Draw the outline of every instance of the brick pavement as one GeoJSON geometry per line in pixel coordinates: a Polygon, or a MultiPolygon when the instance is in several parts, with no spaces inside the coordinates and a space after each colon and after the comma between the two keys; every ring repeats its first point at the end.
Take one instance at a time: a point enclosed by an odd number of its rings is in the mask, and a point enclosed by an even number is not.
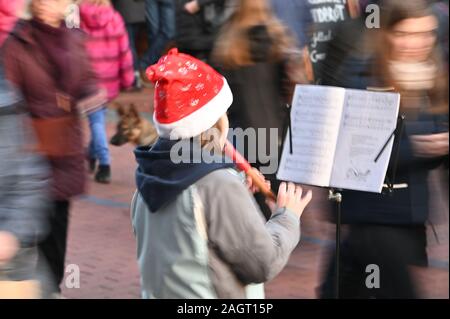
{"type": "MultiPolygon", "coordinates": [[[[131,144],[120,148],[111,147],[113,170],[112,185],[101,185],[91,182],[88,195],[75,201],[72,209],[68,249],[67,264],[77,264],[81,271],[81,289],[63,289],[63,295],[68,298],[119,298],[130,299],[139,298],[139,279],[136,258],[135,243],[131,227],[128,206],[134,191],[134,171],[136,166],[131,144]]],[[[285,270],[274,280],[266,285],[267,298],[316,298],[316,289],[320,280],[323,258],[327,253],[329,245],[333,245],[334,227],[322,220],[328,204],[323,191],[316,190],[315,199],[308,211],[304,214],[302,230],[302,242],[292,256],[285,270]]],[[[429,248],[431,267],[416,271],[424,298],[449,298],[449,273],[448,220],[445,225],[438,226],[439,244],[430,233],[429,248]]],[[[132,100],[150,118],[151,92],[147,90],[145,94],[127,94],[118,99],[125,103],[132,100]]],[[[115,119],[114,112],[110,112],[108,119],[108,135],[112,137],[115,127],[115,119]]]]}

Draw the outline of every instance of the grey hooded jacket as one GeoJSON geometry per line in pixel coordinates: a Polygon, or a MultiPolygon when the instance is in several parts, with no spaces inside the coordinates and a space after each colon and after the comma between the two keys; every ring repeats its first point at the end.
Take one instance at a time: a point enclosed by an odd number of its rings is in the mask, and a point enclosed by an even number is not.
{"type": "Polygon", "coordinates": [[[264,298],[263,285],[256,285],[273,279],[285,266],[291,253],[300,240],[300,224],[298,216],[282,208],[266,223],[241,177],[233,169],[221,169],[207,175],[184,191],[173,201],[162,207],[155,213],[150,212],[140,193],[136,193],[132,203],[132,222],[137,240],[138,261],[141,273],[142,297],[147,298],[190,299],[197,298],[205,299],[220,298],[264,298]]]}

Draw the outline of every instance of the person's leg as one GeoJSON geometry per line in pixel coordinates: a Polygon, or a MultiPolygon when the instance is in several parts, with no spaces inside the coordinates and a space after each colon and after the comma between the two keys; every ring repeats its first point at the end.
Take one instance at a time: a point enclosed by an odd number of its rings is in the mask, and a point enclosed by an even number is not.
{"type": "Polygon", "coordinates": [[[126,25],[126,29],[128,34],[129,40],[129,45],[132,53],[134,70],[137,71],[139,70],[139,64],[137,52],[136,43],[136,38],[138,30],[138,24],[134,23],[127,23],[126,25]]]}
{"type": "MultiPolygon", "coordinates": [[[[96,160],[97,160],[97,155],[95,151],[95,146],[92,134],[91,132],[91,136],[90,141],[88,147],[88,155],[89,159],[96,160]]],[[[92,126],[91,124],[91,120],[89,119],[90,128],[92,126]]]]}
{"type": "MultiPolygon", "coordinates": [[[[91,138],[88,147],[87,155],[87,159],[89,167],[89,173],[92,174],[95,172],[96,167],[97,163],[97,159],[95,151],[94,144],[92,136],[92,132],[91,134],[91,138]]],[[[90,118],[89,121],[90,122],[91,122],[90,118]]]]}
{"type": "Polygon", "coordinates": [[[98,156],[95,143],[95,131],[94,129],[96,118],[95,112],[88,115],[88,116],[90,131],[90,141],[88,147],[88,155],[89,173],[92,174],[95,172],[97,164],[98,156]]]}
{"type": "MultiPolygon", "coordinates": [[[[409,254],[410,247],[415,244],[408,237],[403,227],[363,224],[359,225],[349,225],[348,236],[341,245],[340,290],[340,296],[344,299],[416,299],[417,295],[412,278],[408,268],[409,254]],[[379,287],[371,287],[366,285],[366,281],[371,273],[366,273],[368,265],[379,267],[379,287]]],[[[330,260],[330,265],[327,272],[326,279],[321,288],[321,298],[333,298],[334,294],[335,264],[334,266],[334,255],[330,260]]]]}
{"type": "Polygon", "coordinates": [[[129,42],[130,48],[132,52],[133,58],[133,65],[135,70],[139,70],[139,61],[136,44],[136,41],[139,29],[139,24],[135,23],[130,23],[125,25],[128,33],[129,38],[129,42]]]}
{"type": "Polygon", "coordinates": [[[39,264],[47,264],[52,275],[52,280],[55,284],[52,291],[49,293],[53,294],[57,294],[61,291],[60,286],[64,276],[64,272],[66,251],[68,227],[69,221],[69,209],[70,205],[69,201],[54,201],[52,211],[49,218],[50,231],[46,239],[39,244],[39,264]]]}
{"type": "Polygon", "coordinates": [[[138,53],[136,45],[136,41],[141,25],[140,23],[133,23],[131,24],[126,24],[126,28],[128,33],[129,38],[130,48],[132,52],[133,60],[133,65],[135,76],[135,80],[133,84],[133,87],[137,89],[141,89],[142,88],[142,84],[139,71],[140,70],[140,66],[138,53]]]}
{"type": "Polygon", "coordinates": [[[106,133],[105,123],[106,109],[102,109],[93,113],[89,115],[91,132],[92,136],[93,148],[95,153],[95,157],[99,160],[99,165],[110,165],[110,160],[108,144],[106,133]]]}
{"type": "Polygon", "coordinates": [[[146,22],[147,26],[147,30],[148,48],[141,58],[140,63],[140,70],[145,71],[149,66],[153,64],[152,61],[153,57],[152,56],[152,52],[154,51],[153,47],[158,40],[159,29],[160,23],[160,18],[159,13],[160,15],[159,7],[160,3],[156,0],[145,0],[146,22]]]}
{"type": "Polygon", "coordinates": [[[142,70],[153,64],[157,63],[157,62],[163,53],[170,40],[174,38],[175,34],[175,6],[173,2],[165,2],[155,1],[157,4],[157,10],[158,19],[153,19],[158,21],[158,25],[152,27],[157,29],[157,32],[150,41],[149,49],[147,51],[145,55],[145,59],[142,59],[141,68],[142,70]]]}
{"type": "Polygon", "coordinates": [[[95,116],[89,113],[88,118],[90,130],[90,141],[88,146],[87,155],[91,172],[96,169],[95,168],[97,159],[97,156],[95,148],[94,137],[93,124],[95,120],[95,116]]]}
{"type": "MultiPolygon", "coordinates": [[[[361,285],[364,281],[365,272],[360,269],[362,269],[357,261],[353,257],[355,253],[355,248],[352,244],[353,240],[358,239],[354,236],[348,235],[342,242],[340,247],[339,292],[339,298],[346,299],[354,299],[352,298],[364,299],[369,297],[361,293],[361,285]]],[[[333,251],[326,258],[326,265],[323,274],[322,273],[323,280],[317,290],[319,299],[336,299],[336,257],[334,245],[329,248],[333,251]]]]}
{"type": "Polygon", "coordinates": [[[89,115],[91,128],[92,137],[94,148],[95,155],[99,162],[98,170],[96,175],[95,180],[100,183],[109,183],[111,178],[110,165],[110,159],[107,136],[106,137],[105,119],[106,109],[102,109],[89,115]]]}
{"type": "Polygon", "coordinates": [[[156,48],[155,54],[155,64],[162,53],[171,40],[175,38],[176,27],[175,16],[175,6],[174,2],[164,2],[160,4],[160,32],[162,40],[159,48],[156,48]]]}
{"type": "MultiPolygon", "coordinates": [[[[375,289],[375,297],[381,299],[415,299],[419,297],[415,285],[414,279],[411,274],[409,269],[412,261],[424,259],[416,254],[418,248],[423,244],[421,240],[417,241],[417,234],[413,227],[404,226],[406,227],[391,225],[393,226],[373,226],[370,231],[365,231],[367,246],[366,254],[367,260],[364,265],[371,264],[378,265],[380,272],[380,285],[379,289],[375,289]]],[[[426,247],[422,247],[424,251],[426,247]]]]}

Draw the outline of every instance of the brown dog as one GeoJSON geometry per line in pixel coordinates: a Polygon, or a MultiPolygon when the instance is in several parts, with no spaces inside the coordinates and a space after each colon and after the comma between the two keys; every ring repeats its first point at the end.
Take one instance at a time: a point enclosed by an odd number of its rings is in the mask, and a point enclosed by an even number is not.
{"type": "Polygon", "coordinates": [[[141,116],[133,103],[127,108],[119,104],[117,109],[117,113],[119,117],[119,121],[117,125],[117,132],[111,139],[110,143],[115,146],[121,146],[130,143],[134,144],[137,146],[149,146],[153,144],[158,137],[156,130],[151,122],[141,116]]]}

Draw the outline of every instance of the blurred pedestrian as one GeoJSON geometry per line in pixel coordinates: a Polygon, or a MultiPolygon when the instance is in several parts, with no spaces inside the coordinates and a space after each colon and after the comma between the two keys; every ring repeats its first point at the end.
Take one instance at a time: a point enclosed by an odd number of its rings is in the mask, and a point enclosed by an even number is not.
{"type": "MultiPolygon", "coordinates": [[[[341,298],[418,298],[418,290],[409,266],[428,266],[426,247],[427,243],[425,223],[429,217],[429,201],[428,178],[430,171],[443,163],[449,152],[448,113],[448,73],[442,66],[442,58],[436,46],[438,22],[426,0],[390,0],[381,2],[381,30],[366,30],[365,36],[355,38],[367,42],[373,51],[371,55],[351,51],[343,60],[340,73],[342,83],[347,87],[362,89],[373,87],[397,91],[402,95],[400,112],[406,116],[402,135],[397,138],[399,147],[395,147],[387,176],[393,184],[392,191],[384,188],[382,194],[347,191],[343,191],[342,214],[343,223],[349,224],[348,234],[342,245],[341,253],[340,294],[341,298]],[[380,286],[376,290],[366,285],[367,265],[377,265],[380,271],[380,286]],[[391,180],[395,169],[395,180],[391,180]],[[399,156],[396,161],[397,148],[399,156]]],[[[335,273],[334,259],[330,259],[330,263],[320,297],[333,298],[335,289],[334,280],[335,273]]],[[[352,34],[353,29],[343,34],[352,34]]]]}
{"type": "Polygon", "coordinates": [[[142,83],[140,73],[140,60],[138,52],[137,43],[141,30],[145,28],[146,15],[145,14],[145,0],[113,0],[112,3],[117,11],[121,14],[124,20],[127,31],[129,36],[130,48],[132,52],[133,56],[133,64],[135,72],[135,81],[133,86],[137,89],[141,89],[142,83]]]}
{"type": "MultiPolygon", "coordinates": [[[[255,130],[257,140],[243,145],[245,150],[240,150],[248,159],[250,149],[256,149],[251,154],[267,154],[272,163],[278,163],[281,148],[289,121],[289,110],[286,106],[290,103],[294,85],[306,82],[306,76],[302,79],[293,79],[290,75],[301,72],[288,69],[294,67],[288,60],[293,59],[303,60],[295,54],[295,41],[290,36],[287,29],[274,16],[267,0],[239,0],[237,9],[230,19],[224,26],[218,37],[213,54],[213,63],[221,70],[228,82],[234,95],[233,103],[229,110],[230,126],[235,129],[240,128],[244,130],[250,128],[255,130]],[[272,128],[278,130],[275,137],[270,136],[272,128]],[[256,150],[257,146],[264,145],[265,149],[256,150]],[[264,134],[260,136],[259,131],[264,129],[264,134]]],[[[263,197],[257,194],[257,200],[267,217],[272,215],[263,197]]],[[[264,176],[271,181],[274,190],[279,188],[274,173],[264,176]]],[[[258,156],[254,167],[268,166],[267,158],[262,159],[258,156]]]]}
{"type": "MultiPolygon", "coordinates": [[[[347,80],[353,81],[356,76],[358,79],[364,78],[364,84],[368,81],[364,77],[371,77],[371,74],[366,72],[367,65],[373,57],[371,51],[374,44],[366,40],[370,37],[366,23],[367,15],[362,15],[353,19],[347,19],[331,26],[331,32],[332,36],[324,43],[320,45],[320,49],[324,58],[320,62],[314,64],[314,73],[315,81],[321,85],[350,87],[355,83],[346,83],[347,80]],[[353,54],[354,59],[347,59],[353,54]]],[[[370,0],[374,2],[378,0],[370,0]]]]}
{"type": "Polygon", "coordinates": [[[151,65],[157,62],[170,42],[175,37],[175,0],[145,0],[145,8],[146,20],[148,31],[148,48],[141,58],[140,67],[143,77],[145,77],[145,70],[151,65]]]}
{"type": "MultiPolygon", "coordinates": [[[[2,66],[0,65],[0,199],[0,296],[7,296],[12,292],[2,291],[1,281],[23,282],[31,280],[36,281],[40,278],[37,272],[36,258],[38,253],[37,245],[47,232],[46,214],[48,205],[48,177],[45,162],[32,148],[34,139],[32,128],[26,126],[29,122],[26,115],[23,101],[20,96],[5,79],[2,66]]],[[[33,297],[39,297],[36,293],[33,297]]]]}
{"type": "MultiPolygon", "coordinates": [[[[132,54],[129,45],[128,35],[125,28],[123,20],[119,13],[112,7],[109,0],[84,0],[80,6],[81,28],[89,35],[86,44],[88,54],[100,85],[107,91],[108,100],[110,101],[117,97],[121,90],[130,88],[134,80],[133,65],[132,54]]],[[[95,176],[95,180],[100,183],[110,183],[111,177],[110,158],[106,133],[105,120],[107,107],[104,108],[88,115],[90,125],[91,135],[91,141],[89,147],[89,164],[91,172],[95,172],[97,160],[98,162],[98,168],[95,176]]]]}
{"type": "Polygon", "coordinates": [[[175,42],[180,51],[191,55],[204,61],[209,61],[211,53],[213,49],[216,38],[222,25],[227,19],[233,10],[235,5],[234,0],[175,0],[176,8],[176,33],[175,42]]]}
{"type": "Polygon", "coordinates": [[[32,19],[21,23],[14,31],[4,49],[4,65],[7,78],[18,88],[25,99],[38,139],[40,151],[45,155],[51,168],[52,177],[51,184],[51,198],[53,202],[50,213],[50,233],[40,245],[40,257],[48,262],[56,285],[51,291],[46,292],[46,296],[60,292],[59,285],[63,279],[70,203],[72,197],[83,194],[85,187],[85,174],[83,136],[80,114],[80,109],[102,105],[105,100],[98,87],[85,50],[83,36],[80,31],[66,28],[63,23],[64,13],[69,3],[65,0],[31,0],[32,19]]]}
{"type": "Polygon", "coordinates": [[[232,101],[232,94],[225,79],[208,65],[190,56],[179,53],[175,49],[148,70],[149,79],[157,83],[155,94],[155,121],[160,137],[153,147],[137,149],[136,155],[139,166],[137,173],[138,190],[132,203],[132,219],[138,247],[138,259],[141,273],[142,293],[143,298],[262,298],[264,294],[263,287],[248,285],[263,283],[273,278],[284,268],[292,251],[299,241],[299,219],[312,196],[310,192],[302,197],[302,189],[293,184],[281,185],[277,203],[278,207],[269,222],[265,222],[242,178],[232,169],[233,165],[225,163],[220,155],[227,137],[228,123],[226,112],[232,101]],[[171,157],[180,146],[187,146],[182,157],[189,159],[195,154],[216,150],[214,161],[207,161],[202,158],[175,164],[171,157]]]}
{"type": "MultiPolygon", "coordinates": [[[[339,33],[339,26],[352,20],[352,18],[358,18],[359,10],[354,8],[359,8],[359,0],[340,0],[338,1],[309,1],[308,5],[304,5],[304,9],[309,10],[309,16],[303,15],[303,20],[306,25],[309,21],[313,22],[308,26],[308,41],[309,39],[308,49],[314,73],[314,81],[318,84],[322,84],[323,80],[321,76],[323,65],[328,59],[327,55],[330,51],[334,54],[339,54],[339,52],[328,50],[329,42],[333,40],[339,33]]],[[[352,39],[348,39],[350,43],[352,39]]]]}
{"type": "MultiPolygon", "coordinates": [[[[21,282],[38,279],[36,268],[37,244],[47,232],[45,209],[48,203],[47,192],[48,172],[44,161],[33,148],[34,135],[31,127],[27,126],[29,122],[25,110],[24,102],[19,93],[6,79],[3,70],[3,64],[0,60],[0,202],[0,296],[12,296],[10,291],[2,290],[2,281],[21,282]]],[[[2,55],[3,45],[10,32],[15,26],[19,12],[23,5],[23,0],[2,1],[0,3],[0,58],[2,55]]],[[[37,291],[23,291],[24,295],[15,297],[38,297],[37,291]]]]}

